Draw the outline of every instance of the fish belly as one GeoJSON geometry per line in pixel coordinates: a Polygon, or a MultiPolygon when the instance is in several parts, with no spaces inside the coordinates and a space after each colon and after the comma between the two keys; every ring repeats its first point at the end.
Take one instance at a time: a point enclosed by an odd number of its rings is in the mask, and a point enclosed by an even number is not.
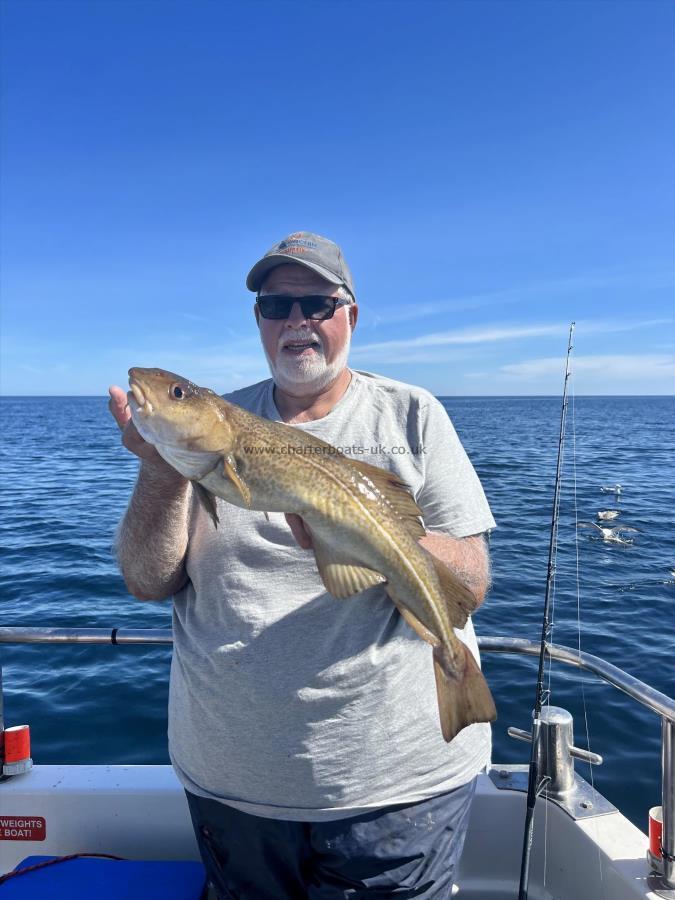
{"type": "Polygon", "coordinates": [[[155,447],[160,456],[184,477],[193,480],[200,480],[208,473],[218,466],[221,458],[220,454],[184,450],[180,447],[156,442],[155,447]]]}

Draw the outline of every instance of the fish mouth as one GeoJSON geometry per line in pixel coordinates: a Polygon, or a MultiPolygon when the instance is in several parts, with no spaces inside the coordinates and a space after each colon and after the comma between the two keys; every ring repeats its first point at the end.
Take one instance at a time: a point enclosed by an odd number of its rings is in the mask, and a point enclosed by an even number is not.
{"type": "Polygon", "coordinates": [[[127,392],[127,398],[132,410],[141,411],[146,414],[150,414],[154,411],[152,405],[146,396],[140,384],[132,378],[129,379],[130,391],[127,392]]]}

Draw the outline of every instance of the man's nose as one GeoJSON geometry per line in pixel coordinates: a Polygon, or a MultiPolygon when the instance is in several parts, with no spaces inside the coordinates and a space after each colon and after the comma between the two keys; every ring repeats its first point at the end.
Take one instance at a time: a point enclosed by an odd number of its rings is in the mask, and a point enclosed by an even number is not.
{"type": "Polygon", "coordinates": [[[291,327],[296,327],[301,324],[308,321],[302,310],[300,303],[296,301],[293,304],[286,323],[291,327]]]}

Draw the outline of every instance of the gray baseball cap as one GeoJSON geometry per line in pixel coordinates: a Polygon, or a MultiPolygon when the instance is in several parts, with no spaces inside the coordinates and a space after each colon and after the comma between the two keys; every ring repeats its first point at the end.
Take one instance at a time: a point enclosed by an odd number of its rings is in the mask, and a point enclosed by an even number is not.
{"type": "Polygon", "coordinates": [[[253,267],[248,274],[246,281],[247,288],[255,293],[259,290],[267,274],[277,266],[291,263],[301,265],[313,270],[329,282],[336,285],[344,285],[355,299],[355,293],[351,274],[338,245],[326,238],[311,232],[301,231],[292,234],[275,244],[253,267]]]}

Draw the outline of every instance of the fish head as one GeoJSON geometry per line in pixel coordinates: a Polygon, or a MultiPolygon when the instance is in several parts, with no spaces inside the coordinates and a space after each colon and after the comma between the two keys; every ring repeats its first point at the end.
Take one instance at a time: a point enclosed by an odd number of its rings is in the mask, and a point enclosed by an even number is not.
{"type": "Polygon", "coordinates": [[[194,452],[211,452],[226,448],[232,436],[232,430],[227,421],[225,402],[212,390],[198,386],[184,377],[162,369],[133,367],[129,371],[129,389],[127,396],[133,422],[141,435],[148,443],[177,447],[194,452]]]}

